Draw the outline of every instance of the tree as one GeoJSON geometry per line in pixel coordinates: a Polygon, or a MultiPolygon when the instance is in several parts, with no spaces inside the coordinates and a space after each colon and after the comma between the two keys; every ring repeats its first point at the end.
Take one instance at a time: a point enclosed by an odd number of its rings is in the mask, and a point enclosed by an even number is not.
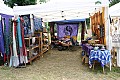
{"type": "MultiPolygon", "coordinates": [[[[37,4],[37,0],[4,0],[4,3],[8,5],[9,7],[13,8],[13,6],[18,6],[16,5],[20,6],[29,5],[33,5],[37,4]]],[[[49,0],[38,0],[42,3],[45,3],[49,0]]]]}
{"type": "Polygon", "coordinates": [[[120,2],[120,0],[109,0],[110,2],[109,6],[111,7],[112,6],[120,2]]]}

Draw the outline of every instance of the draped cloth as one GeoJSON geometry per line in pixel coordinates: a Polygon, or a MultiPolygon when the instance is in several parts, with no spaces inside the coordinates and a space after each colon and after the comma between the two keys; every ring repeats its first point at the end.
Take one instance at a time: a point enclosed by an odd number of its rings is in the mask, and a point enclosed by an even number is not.
{"type": "Polygon", "coordinates": [[[16,41],[15,37],[16,33],[15,34],[17,25],[15,20],[14,19],[13,26],[13,54],[12,58],[13,62],[13,66],[17,67],[19,65],[19,61],[17,53],[16,41]]]}
{"type": "Polygon", "coordinates": [[[6,55],[9,55],[9,37],[7,29],[5,22],[5,18],[3,19],[4,23],[4,39],[5,45],[4,43],[5,47],[5,51],[6,55]]]}
{"type": "Polygon", "coordinates": [[[20,16],[17,20],[17,29],[18,35],[19,47],[22,48],[22,37],[21,33],[20,20],[20,16]]]}
{"type": "Polygon", "coordinates": [[[20,21],[21,32],[22,40],[22,46],[21,50],[22,48],[22,53],[20,55],[20,62],[22,63],[25,62],[23,63],[28,63],[27,54],[26,46],[25,46],[24,33],[24,28],[23,23],[24,21],[21,16],[20,21]]]}
{"type": "MultiPolygon", "coordinates": [[[[4,51],[5,49],[4,50],[3,25],[2,25],[2,20],[0,19],[0,52],[2,53],[2,57],[4,56],[4,51]]],[[[1,18],[1,17],[0,17],[1,18]]]]}
{"type": "Polygon", "coordinates": [[[11,67],[13,62],[12,63],[13,50],[12,48],[13,44],[13,23],[11,18],[9,21],[10,25],[9,32],[9,40],[10,52],[10,62],[9,67],[11,67]]]}

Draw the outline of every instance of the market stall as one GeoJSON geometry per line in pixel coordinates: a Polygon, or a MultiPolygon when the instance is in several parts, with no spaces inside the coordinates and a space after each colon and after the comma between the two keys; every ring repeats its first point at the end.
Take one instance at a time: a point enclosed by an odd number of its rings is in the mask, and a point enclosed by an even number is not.
{"type": "MultiPolygon", "coordinates": [[[[34,59],[41,55],[48,50],[49,50],[49,38],[48,33],[45,27],[43,27],[43,23],[46,22],[58,21],[63,20],[77,19],[81,19],[90,18],[91,22],[91,26],[93,34],[98,38],[96,40],[95,38],[92,42],[94,42],[94,44],[100,43],[105,45],[107,50],[108,48],[109,50],[109,35],[108,12],[108,6],[109,2],[106,0],[89,0],[91,1],[85,0],[73,0],[67,1],[67,0],[63,2],[62,0],[60,1],[53,1],[51,0],[50,2],[38,5],[20,6],[14,6],[13,11],[15,16],[13,25],[15,28],[15,30],[17,25],[19,29],[16,30],[18,30],[16,34],[18,34],[17,36],[15,35],[13,35],[14,41],[14,45],[17,45],[15,46],[14,47],[14,53],[21,53],[18,55],[15,54],[15,56],[19,56],[20,57],[20,61],[17,62],[16,61],[17,65],[16,64],[15,66],[19,65],[19,63],[22,59],[22,63],[30,62],[34,59]],[[28,45],[25,45],[24,43],[23,36],[26,41],[28,45]],[[27,49],[28,55],[24,54],[26,52],[26,49],[27,49]],[[25,31],[24,33],[23,35],[23,31],[25,31]],[[21,36],[20,34],[21,32],[22,34],[21,36]],[[19,37],[18,39],[17,41],[17,37],[19,37]],[[32,43],[30,43],[31,41],[32,39],[32,43]],[[107,34],[108,36],[108,37],[106,36],[107,34]],[[28,48],[24,48],[27,47],[29,47],[28,48]],[[33,21],[36,20],[38,21],[33,21]],[[42,34],[41,32],[42,30],[42,34]],[[18,40],[18,44],[17,42],[18,40]],[[17,47],[17,51],[16,49],[17,47]],[[25,52],[23,52],[24,50],[25,52]],[[38,24],[39,23],[41,24],[38,24]]],[[[85,26],[85,22],[83,22],[82,25],[82,32],[83,36],[82,36],[81,40],[84,40],[84,36],[85,30],[84,32],[85,26]]],[[[88,42],[91,44],[91,41],[88,42]]],[[[69,33],[72,35],[74,34],[69,33]]],[[[70,28],[73,29],[75,28],[70,28]]],[[[14,60],[13,58],[12,61],[14,60]]],[[[59,26],[61,26],[60,24],[59,26]]],[[[15,31],[14,29],[13,31],[15,31]]],[[[59,28],[60,30],[60,27],[59,28]]],[[[77,30],[76,31],[77,33],[77,30]]]]}
{"type": "Polygon", "coordinates": [[[112,62],[113,66],[117,66],[120,67],[120,40],[119,42],[120,35],[119,37],[120,33],[120,10],[119,5],[120,7],[120,2],[116,4],[109,8],[109,13],[111,21],[110,22],[110,26],[111,40],[112,52],[112,56],[113,54],[112,59],[113,61],[112,62]]]}

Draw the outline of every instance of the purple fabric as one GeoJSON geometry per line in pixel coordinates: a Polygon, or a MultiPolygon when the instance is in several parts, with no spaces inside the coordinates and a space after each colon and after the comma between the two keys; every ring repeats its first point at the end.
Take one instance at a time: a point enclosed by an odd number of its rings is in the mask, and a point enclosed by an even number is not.
{"type": "Polygon", "coordinates": [[[4,53],[4,43],[3,32],[2,21],[0,21],[0,52],[3,53],[4,53]]]}
{"type": "Polygon", "coordinates": [[[88,56],[89,54],[90,56],[90,51],[94,48],[88,44],[83,44],[82,47],[82,49],[86,51],[88,56]]]}
{"type": "Polygon", "coordinates": [[[8,33],[9,31],[9,18],[10,20],[13,16],[0,13],[1,17],[4,18],[5,18],[6,30],[8,33]]]}
{"type": "Polygon", "coordinates": [[[70,35],[68,36],[77,36],[78,32],[78,24],[57,24],[57,28],[58,38],[62,38],[62,37],[70,35]]]}
{"type": "MultiPolygon", "coordinates": [[[[0,52],[2,52],[2,54],[5,53],[4,44],[3,31],[3,26],[1,20],[0,23],[0,52]]],[[[7,33],[8,31],[7,35],[9,35],[9,19],[13,17],[13,16],[0,13],[1,17],[4,18],[5,18],[6,31],[7,33]]]]}

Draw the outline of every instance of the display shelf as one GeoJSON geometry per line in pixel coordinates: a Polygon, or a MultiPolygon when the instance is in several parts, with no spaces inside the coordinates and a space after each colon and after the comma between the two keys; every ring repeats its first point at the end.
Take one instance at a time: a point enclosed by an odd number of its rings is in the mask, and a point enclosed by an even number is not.
{"type": "Polygon", "coordinates": [[[30,37],[25,37],[26,44],[27,48],[28,56],[28,62],[30,62],[30,63],[36,58],[40,56],[43,56],[44,53],[49,50],[49,37],[47,32],[36,32],[35,31],[34,36],[30,37]],[[33,44],[33,41],[32,43],[33,40],[32,39],[34,38],[35,39],[33,44]],[[36,54],[34,56],[34,53],[38,53],[36,54]]]}
{"type": "Polygon", "coordinates": [[[33,56],[27,61],[30,62],[32,61],[41,55],[37,54],[36,56],[33,56]]]}
{"type": "Polygon", "coordinates": [[[31,47],[30,45],[31,49],[39,48],[39,45],[31,45],[31,47]]]}
{"type": "Polygon", "coordinates": [[[41,36],[35,35],[36,36],[25,37],[24,40],[25,38],[25,42],[27,49],[28,58],[28,62],[30,62],[31,64],[32,60],[33,60],[38,57],[39,57],[40,53],[40,46],[41,44],[40,43],[41,39],[40,41],[41,37],[40,39],[41,36]],[[32,53],[38,53],[36,55],[32,53]],[[34,41],[34,39],[35,39],[35,40],[34,41]]]}

